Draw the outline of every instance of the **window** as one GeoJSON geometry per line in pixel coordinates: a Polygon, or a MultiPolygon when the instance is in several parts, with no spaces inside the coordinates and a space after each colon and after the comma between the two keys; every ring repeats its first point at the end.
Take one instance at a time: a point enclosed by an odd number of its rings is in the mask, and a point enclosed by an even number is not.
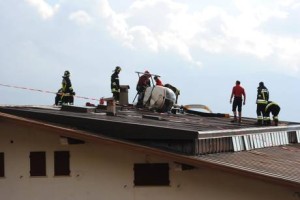
{"type": "Polygon", "coordinates": [[[2,152],[0,152],[0,177],[4,177],[5,174],[4,169],[4,153],[2,152]]]}
{"type": "Polygon", "coordinates": [[[30,152],[30,176],[46,176],[46,153],[44,152],[30,152]]]}
{"type": "Polygon", "coordinates": [[[54,154],[54,172],[55,176],[69,176],[70,174],[70,155],[69,151],[55,151],[54,154]]]}
{"type": "Polygon", "coordinates": [[[150,164],[146,163],[141,163],[143,164],[134,164],[134,185],[137,186],[167,186],[170,184],[169,177],[169,167],[168,163],[154,163],[150,164]]]}

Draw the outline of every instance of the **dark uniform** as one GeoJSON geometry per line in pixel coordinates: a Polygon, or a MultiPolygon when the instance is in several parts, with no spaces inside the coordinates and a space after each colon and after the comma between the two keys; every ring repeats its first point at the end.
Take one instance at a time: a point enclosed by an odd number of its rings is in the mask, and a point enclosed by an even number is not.
{"type": "Polygon", "coordinates": [[[257,89],[257,101],[256,99],[257,108],[256,113],[257,111],[257,124],[260,125],[264,125],[266,120],[267,121],[268,121],[265,112],[266,105],[268,104],[269,96],[269,92],[267,88],[265,87],[263,82],[261,82],[260,81],[259,86],[257,89]]]}
{"type": "Polygon", "coordinates": [[[74,102],[74,98],[75,92],[73,90],[70,78],[68,77],[70,77],[70,73],[69,71],[65,71],[64,74],[62,82],[62,103],[65,104],[63,103],[67,104],[71,104],[71,106],[74,102]]]}
{"type": "Polygon", "coordinates": [[[120,89],[119,78],[118,74],[120,73],[121,69],[121,67],[117,66],[116,67],[113,74],[111,76],[111,91],[113,94],[113,98],[114,96],[115,101],[119,101],[120,95],[120,89]]]}
{"type": "Polygon", "coordinates": [[[278,116],[278,115],[280,111],[280,106],[276,103],[271,101],[270,100],[266,106],[265,110],[265,114],[267,118],[266,123],[266,125],[271,125],[270,113],[272,113],[273,117],[273,119],[275,126],[277,126],[279,121],[278,116]]]}
{"type": "Polygon", "coordinates": [[[67,104],[71,104],[71,106],[74,102],[74,97],[75,93],[73,90],[70,78],[70,72],[66,70],[64,73],[64,76],[62,76],[63,80],[62,81],[62,86],[58,91],[56,94],[55,101],[55,105],[67,104]]]}
{"type": "Polygon", "coordinates": [[[180,94],[180,90],[170,84],[165,84],[164,87],[166,87],[170,89],[175,93],[176,97],[175,105],[176,104],[177,104],[178,97],[180,94]]]}

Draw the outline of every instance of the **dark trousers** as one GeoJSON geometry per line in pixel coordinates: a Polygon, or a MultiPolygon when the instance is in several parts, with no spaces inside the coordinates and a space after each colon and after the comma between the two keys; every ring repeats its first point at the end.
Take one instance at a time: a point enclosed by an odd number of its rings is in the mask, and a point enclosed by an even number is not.
{"type": "Polygon", "coordinates": [[[139,86],[139,84],[136,88],[136,89],[138,93],[138,99],[137,106],[142,106],[143,105],[143,101],[144,95],[146,88],[146,86],[139,86]]]}
{"type": "Polygon", "coordinates": [[[61,95],[58,93],[57,92],[55,99],[55,105],[61,105],[62,104],[61,99],[61,95]]]}
{"type": "Polygon", "coordinates": [[[238,112],[241,112],[242,110],[242,97],[235,97],[232,105],[232,111],[235,112],[238,107],[238,112]]]}
{"type": "Polygon", "coordinates": [[[70,94],[67,93],[66,95],[62,96],[61,100],[63,104],[71,104],[71,106],[74,102],[74,96],[70,94]]]}
{"type": "Polygon", "coordinates": [[[273,120],[275,125],[278,125],[278,116],[280,111],[280,107],[278,106],[272,106],[266,111],[266,115],[270,120],[270,112],[273,116],[273,120]]]}
{"type": "Polygon", "coordinates": [[[113,96],[115,101],[119,101],[120,97],[120,93],[118,92],[113,92],[113,96]]]}
{"type": "Polygon", "coordinates": [[[257,111],[256,109],[257,117],[257,122],[259,125],[263,125],[264,119],[265,117],[266,119],[265,107],[266,109],[266,104],[257,104],[257,111]]]}

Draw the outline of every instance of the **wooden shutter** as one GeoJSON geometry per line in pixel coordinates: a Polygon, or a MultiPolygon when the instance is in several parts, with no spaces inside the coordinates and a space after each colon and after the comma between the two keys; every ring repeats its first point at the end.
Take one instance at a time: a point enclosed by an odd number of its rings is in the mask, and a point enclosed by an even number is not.
{"type": "Polygon", "coordinates": [[[70,155],[69,151],[55,151],[54,154],[54,170],[55,176],[66,176],[70,175],[70,155]]]}
{"type": "Polygon", "coordinates": [[[169,177],[169,167],[168,163],[153,163],[149,164],[147,163],[144,163],[140,164],[134,164],[134,185],[137,186],[167,186],[170,184],[169,177]]]}
{"type": "Polygon", "coordinates": [[[0,152],[0,177],[4,177],[5,175],[4,159],[4,153],[2,152],[0,152]]]}
{"type": "Polygon", "coordinates": [[[30,152],[30,176],[46,176],[46,153],[44,152],[30,152]]]}

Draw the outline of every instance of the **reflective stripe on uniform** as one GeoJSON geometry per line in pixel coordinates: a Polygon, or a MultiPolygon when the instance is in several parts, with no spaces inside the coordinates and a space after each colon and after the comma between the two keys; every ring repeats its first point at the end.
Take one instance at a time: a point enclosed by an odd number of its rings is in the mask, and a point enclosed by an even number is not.
{"type": "Polygon", "coordinates": [[[257,99],[257,103],[260,104],[266,104],[269,103],[265,100],[261,99],[257,99]]]}
{"type": "Polygon", "coordinates": [[[265,109],[268,110],[269,107],[273,105],[278,105],[278,104],[271,102],[273,103],[268,104],[265,109]]]}
{"type": "Polygon", "coordinates": [[[112,93],[116,92],[120,92],[120,89],[113,88],[111,89],[112,93]]]}

